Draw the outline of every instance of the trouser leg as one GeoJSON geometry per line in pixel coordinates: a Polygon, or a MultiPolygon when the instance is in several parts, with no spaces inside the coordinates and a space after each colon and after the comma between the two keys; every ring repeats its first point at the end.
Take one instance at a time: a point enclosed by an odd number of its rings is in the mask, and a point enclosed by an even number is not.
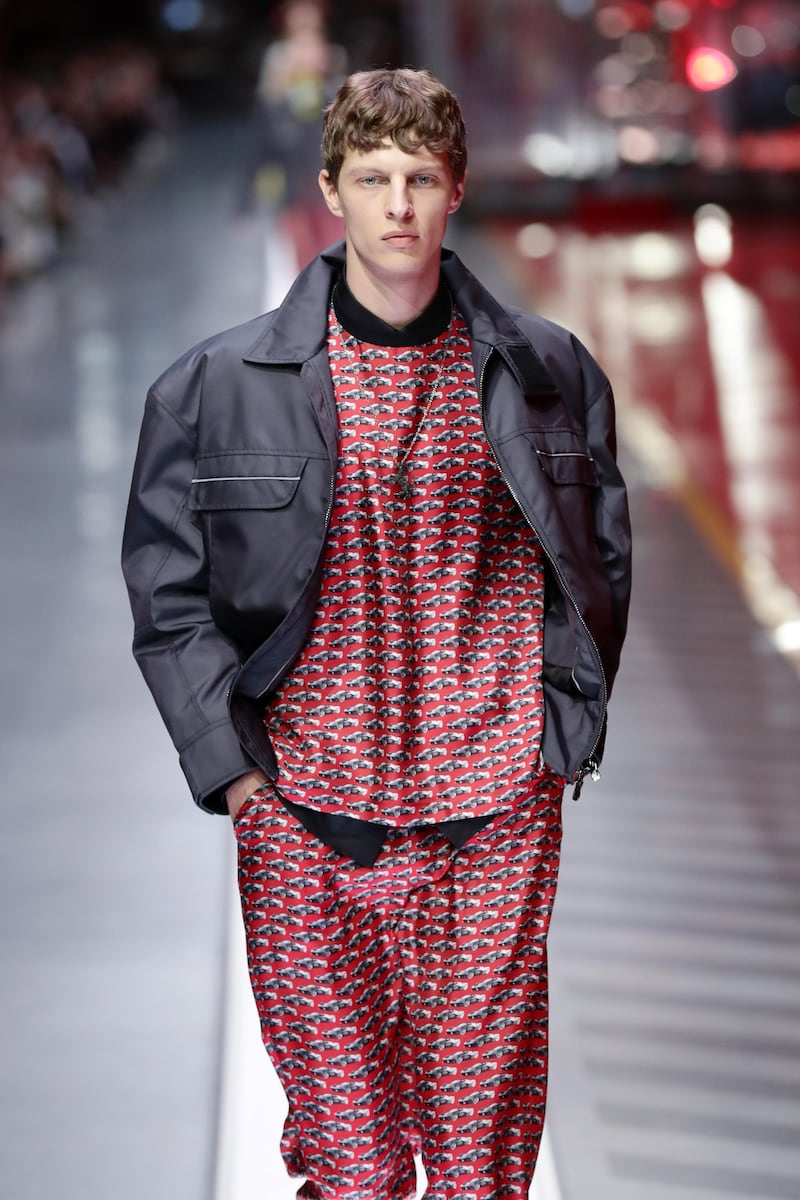
{"type": "Polygon", "coordinates": [[[417,889],[406,912],[414,959],[406,975],[405,1006],[409,1034],[404,1047],[406,1069],[415,1072],[424,1161],[430,1184],[424,1200],[494,1200],[498,1197],[527,1197],[535,1166],[544,1117],[547,1081],[547,982],[546,939],[555,892],[560,844],[560,785],[504,818],[498,818],[454,856],[450,869],[435,883],[417,889]]]}
{"type": "Polygon", "coordinates": [[[280,1149],[290,1173],[308,1177],[298,1195],[309,1200],[403,1200],[414,1195],[416,1174],[406,1131],[399,1062],[402,977],[392,916],[373,894],[374,873],[344,860],[301,827],[268,792],[248,802],[236,822],[242,903],[247,939],[249,968],[264,1041],[290,1103],[280,1149]]]}

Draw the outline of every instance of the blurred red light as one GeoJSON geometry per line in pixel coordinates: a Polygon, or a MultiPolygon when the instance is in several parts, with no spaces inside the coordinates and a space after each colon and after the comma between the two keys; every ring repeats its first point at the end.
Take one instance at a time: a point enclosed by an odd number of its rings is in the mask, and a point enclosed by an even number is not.
{"type": "Polygon", "coordinates": [[[711,91],[722,87],[731,82],[738,72],[731,58],[721,51],[708,47],[699,47],[691,52],[687,60],[686,70],[689,83],[698,91],[711,91]]]}

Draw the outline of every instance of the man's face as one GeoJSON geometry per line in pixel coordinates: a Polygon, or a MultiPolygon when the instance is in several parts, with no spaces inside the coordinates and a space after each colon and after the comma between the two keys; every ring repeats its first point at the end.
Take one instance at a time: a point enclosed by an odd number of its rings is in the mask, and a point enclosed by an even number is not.
{"type": "Polygon", "coordinates": [[[343,161],[337,185],[333,184],[324,170],[320,175],[320,185],[329,208],[344,219],[348,254],[348,279],[353,266],[380,279],[409,278],[439,269],[439,257],[449,215],[459,207],[463,194],[463,182],[455,183],[446,156],[433,153],[423,147],[409,154],[387,138],[377,149],[365,151],[349,150],[343,161]]]}

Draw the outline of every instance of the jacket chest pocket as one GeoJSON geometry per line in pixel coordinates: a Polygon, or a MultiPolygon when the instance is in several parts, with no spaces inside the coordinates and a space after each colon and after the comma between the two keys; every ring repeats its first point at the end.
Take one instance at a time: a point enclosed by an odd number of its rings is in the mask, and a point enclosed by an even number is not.
{"type": "Polygon", "coordinates": [[[219,626],[247,653],[264,640],[307,575],[307,551],[302,529],[310,524],[308,486],[308,457],[282,454],[241,453],[206,457],[197,461],[188,504],[202,529],[208,573],[208,592],[212,615],[219,626]]]}
{"type": "Polygon", "coordinates": [[[528,435],[531,444],[542,470],[551,482],[557,486],[574,485],[596,488],[599,484],[595,463],[589,446],[585,438],[579,433],[569,430],[549,430],[541,432],[537,431],[528,435]]]}
{"type": "Polygon", "coordinates": [[[239,453],[204,457],[198,460],[189,498],[189,508],[198,512],[219,512],[229,510],[253,510],[280,509],[290,504],[297,490],[307,463],[305,457],[258,453],[239,453]]]}

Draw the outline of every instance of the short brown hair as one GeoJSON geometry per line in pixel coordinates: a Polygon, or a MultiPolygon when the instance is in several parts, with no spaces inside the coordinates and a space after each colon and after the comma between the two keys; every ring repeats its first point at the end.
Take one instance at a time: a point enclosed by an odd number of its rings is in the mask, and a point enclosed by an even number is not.
{"type": "Polygon", "coordinates": [[[354,73],[344,81],[332,102],[325,111],[322,150],[323,165],[331,181],[336,184],[347,150],[367,151],[375,149],[388,137],[405,152],[412,153],[423,147],[434,153],[446,156],[455,182],[463,181],[467,164],[466,133],[457,98],[429,71],[406,68],[386,68],[354,73]]]}

